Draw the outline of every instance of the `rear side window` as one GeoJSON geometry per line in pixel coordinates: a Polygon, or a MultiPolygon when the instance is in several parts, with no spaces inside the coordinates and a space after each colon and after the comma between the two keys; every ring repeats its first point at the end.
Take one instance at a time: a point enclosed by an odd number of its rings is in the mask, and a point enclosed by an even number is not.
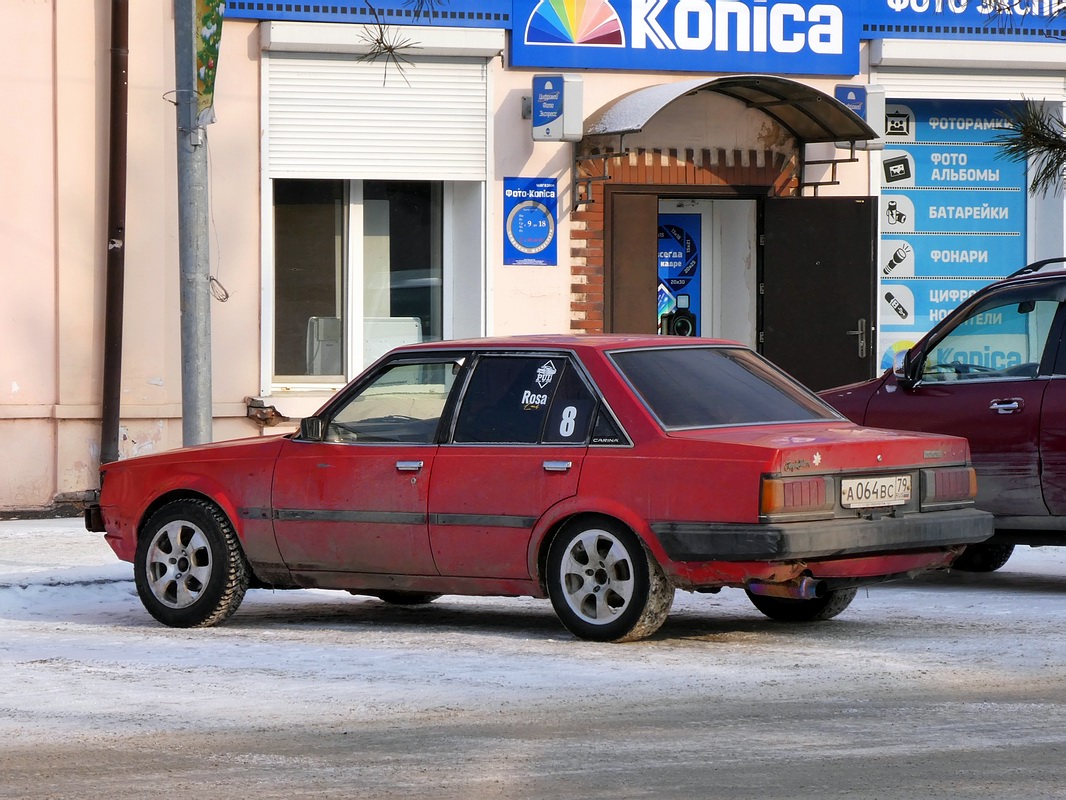
{"type": "Polygon", "coordinates": [[[595,405],[594,397],[566,356],[487,356],[478,359],[459,410],[453,441],[460,443],[568,444],[573,443],[584,444],[587,440],[595,405]]]}
{"type": "Polygon", "coordinates": [[[765,360],[746,349],[683,347],[614,352],[610,355],[613,361],[664,428],[671,429],[830,419],[840,418],[807,390],[795,383],[765,360]]]}

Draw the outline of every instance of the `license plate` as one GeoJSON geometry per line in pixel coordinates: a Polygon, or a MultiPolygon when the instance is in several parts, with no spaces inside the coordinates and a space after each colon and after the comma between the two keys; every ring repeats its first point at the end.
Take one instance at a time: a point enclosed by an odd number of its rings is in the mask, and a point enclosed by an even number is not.
{"type": "Polygon", "coordinates": [[[841,480],[841,505],[848,508],[863,508],[905,504],[911,497],[911,475],[900,475],[841,480]]]}

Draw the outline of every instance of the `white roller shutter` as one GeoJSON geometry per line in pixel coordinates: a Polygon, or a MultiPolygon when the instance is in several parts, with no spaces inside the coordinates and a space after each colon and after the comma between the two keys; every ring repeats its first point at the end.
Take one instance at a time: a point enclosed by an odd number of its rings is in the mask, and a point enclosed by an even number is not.
{"type": "Polygon", "coordinates": [[[885,87],[888,98],[935,99],[1015,100],[1022,99],[1058,101],[1066,100],[1066,71],[1061,44],[1036,43],[901,40],[885,39],[870,42],[870,61],[871,81],[885,87]]]}
{"type": "Polygon", "coordinates": [[[486,179],[488,121],[487,64],[484,58],[436,58],[403,54],[402,70],[382,60],[364,61],[351,54],[305,54],[271,53],[264,59],[267,172],[270,178],[482,180],[486,179]]]}

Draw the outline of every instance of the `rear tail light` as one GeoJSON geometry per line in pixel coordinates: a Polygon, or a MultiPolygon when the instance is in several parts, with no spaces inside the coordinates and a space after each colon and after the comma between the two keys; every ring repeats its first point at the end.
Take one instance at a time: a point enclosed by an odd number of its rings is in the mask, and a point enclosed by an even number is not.
{"type": "Polygon", "coordinates": [[[977,491],[977,479],[973,467],[950,467],[944,468],[927,469],[922,471],[922,508],[942,508],[946,506],[972,505],[977,491]]]}
{"type": "Polygon", "coordinates": [[[764,477],[762,481],[760,500],[760,519],[765,522],[798,519],[830,518],[835,504],[832,479],[822,476],[799,478],[774,478],[764,477]]]}

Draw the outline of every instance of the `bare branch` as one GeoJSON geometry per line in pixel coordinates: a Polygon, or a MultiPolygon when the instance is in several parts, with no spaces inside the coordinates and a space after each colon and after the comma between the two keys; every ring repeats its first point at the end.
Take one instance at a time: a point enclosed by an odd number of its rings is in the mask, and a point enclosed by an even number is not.
{"type": "MultiPolygon", "coordinates": [[[[410,83],[404,72],[404,66],[413,63],[402,54],[403,50],[418,49],[418,44],[407,38],[397,29],[382,22],[376,8],[366,2],[374,18],[374,23],[368,27],[369,31],[362,33],[362,40],[370,46],[367,53],[359,56],[359,60],[370,61],[384,60],[383,87],[386,83],[389,64],[392,64],[410,87],[410,83]]],[[[415,0],[415,2],[436,4],[437,0],[415,0]]]]}

